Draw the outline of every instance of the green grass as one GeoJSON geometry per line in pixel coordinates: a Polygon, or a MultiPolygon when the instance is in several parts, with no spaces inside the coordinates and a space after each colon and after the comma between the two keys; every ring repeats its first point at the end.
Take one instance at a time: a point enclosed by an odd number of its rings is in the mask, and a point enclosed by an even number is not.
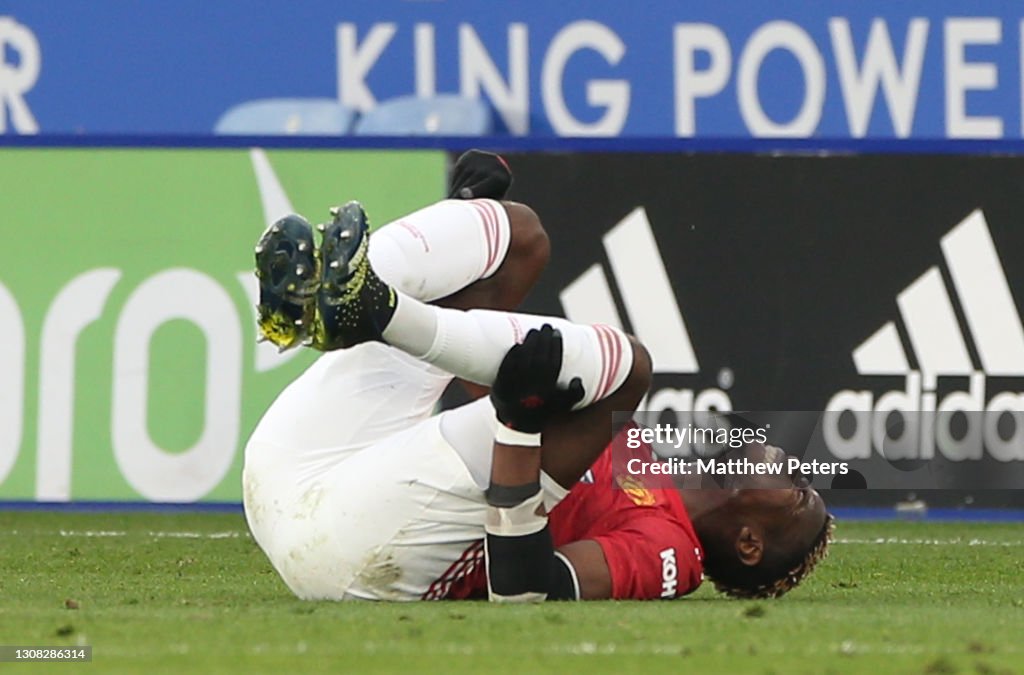
{"type": "MultiPolygon", "coordinates": [[[[491,606],[486,603],[336,604],[294,600],[247,534],[243,519],[238,515],[0,513],[0,644],[53,645],[91,644],[95,672],[366,672],[527,673],[537,672],[636,673],[1012,673],[1024,670],[1024,527],[1017,525],[903,523],[841,523],[830,557],[806,584],[781,601],[741,602],[719,598],[710,587],[677,602],[625,603],[553,603],[541,606],[491,606]]],[[[75,672],[87,666],[38,664],[21,667],[27,672],[75,672]]]]}

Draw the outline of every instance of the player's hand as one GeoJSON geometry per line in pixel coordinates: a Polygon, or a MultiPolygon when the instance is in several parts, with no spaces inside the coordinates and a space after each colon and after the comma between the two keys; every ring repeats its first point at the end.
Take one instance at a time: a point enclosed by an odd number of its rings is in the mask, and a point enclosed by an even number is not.
{"type": "Polygon", "coordinates": [[[530,330],[522,343],[512,347],[503,359],[492,387],[490,396],[501,423],[517,431],[533,434],[540,433],[551,416],[568,411],[584,397],[584,391],[581,379],[576,376],[567,387],[560,387],[557,381],[563,358],[563,343],[561,334],[546,323],[540,330],[530,330]]]}
{"type": "Polygon", "coordinates": [[[457,160],[453,170],[449,198],[456,199],[466,199],[483,198],[499,200],[504,198],[512,183],[512,174],[505,160],[496,154],[474,149],[462,154],[457,160]]]}

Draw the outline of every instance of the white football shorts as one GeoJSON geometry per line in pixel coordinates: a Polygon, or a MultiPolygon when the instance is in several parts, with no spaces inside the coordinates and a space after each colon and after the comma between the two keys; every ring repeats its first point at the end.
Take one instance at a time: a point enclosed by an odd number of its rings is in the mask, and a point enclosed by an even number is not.
{"type": "MultiPolygon", "coordinates": [[[[486,506],[480,482],[487,482],[495,423],[491,402],[486,398],[435,416],[436,405],[452,376],[379,342],[324,354],[278,396],[256,427],[245,449],[243,496],[245,514],[253,536],[289,588],[300,598],[410,600],[443,595],[444,585],[463,572],[470,553],[478,553],[483,536],[486,506]],[[442,434],[456,439],[461,456],[442,434]]],[[[444,201],[396,221],[399,236],[416,237],[417,226],[427,220],[470,216],[482,219],[480,248],[498,261],[472,274],[492,274],[509,244],[498,235],[508,229],[488,225],[479,204],[444,201]]],[[[548,506],[552,509],[566,491],[542,475],[548,506]]],[[[402,288],[423,299],[448,292],[440,288],[402,288]]],[[[383,246],[376,254],[383,262],[400,256],[383,246]]],[[[406,280],[386,278],[389,283],[410,283],[406,280]]],[[[444,283],[466,283],[461,277],[444,283]]]]}
{"type": "MultiPolygon", "coordinates": [[[[246,517],[253,536],[289,588],[303,599],[416,600],[443,594],[443,585],[466,570],[458,569],[468,554],[478,550],[484,535],[486,508],[483,492],[464,461],[441,433],[443,416],[478,438],[480,450],[490,456],[494,424],[494,411],[487,397],[440,415],[431,414],[451,376],[381,343],[371,343],[323,355],[277,398],[258,425],[246,447],[243,474],[243,499],[246,517]]],[[[567,493],[546,476],[541,477],[549,510],[567,493]]]]}

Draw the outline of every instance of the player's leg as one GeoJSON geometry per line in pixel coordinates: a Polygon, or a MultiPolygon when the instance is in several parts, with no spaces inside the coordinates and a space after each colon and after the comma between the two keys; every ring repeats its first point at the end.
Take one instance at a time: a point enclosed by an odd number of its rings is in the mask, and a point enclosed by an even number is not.
{"type": "Polygon", "coordinates": [[[287,504],[277,500],[247,514],[251,521],[272,520],[275,513],[284,510],[288,517],[271,530],[264,526],[253,530],[257,540],[287,585],[302,599],[341,599],[412,600],[422,598],[471,545],[483,537],[483,505],[479,489],[472,481],[458,455],[444,442],[437,430],[436,416],[371,444],[299,488],[299,498],[287,504]]]}
{"type": "MultiPolygon", "coordinates": [[[[549,492],[559,493],[559,486],[569,487],[585,473],[608,444],[613,436],[612,412],[633,410],[649,389],[651,365],[648,353],[638,341],[629,337],[632,364],[621,383],[610,394],[588,406],[552,423],[546,433],[543,468],[549,492]]],[[[510,312],[520,305],[548,262],[550,251],[548,238],[536,213],[524,204],[503,202],[509,224],[511,241],[504,261],[493,275],[476,281],[460,291],[430,304],[455,309],[489,309],[510,312]]],[[[464,460],[477,484],[484,488],[489,480],[492,457],[491,449],[496,423],[490,401],[483,400],[444,412],[441,416],[441,432],[464,460]]],[[[371,235],[371,261],[376,269],[377,261],[372,249],[383,229],[371,235]]],[[[430,247],[437,256],[452,257],[452,251],[430,247]]],[[[432,223],[416,222],[420,231],[432,228],[432,223]]],[[[473,226],[471,222],[460,226],[464,232],[473,226]]],[[[386,227],[392,229],[400,220],[386,227]]]]}
{"type": "Polygon", "coordinates": [[[625,380],[612,394],[583,409],[572,412],[549,423],[544,431],[542,457],[542,468],[545,474],[564,488],[569,489],[588,470],[609,444],[628,416],[623,415],[621,420],[613,420],[614,412],[634,411],[650,388],[652,368],[651,359],[645,347],[635,338],[629,337],[633,358],[630,370],[625,380]]]}
{"type": "Polygon", "coordinates": [[[390,223],[375,231],[369,239],[369,258],[374,270],[382,280],[400,292],[420,301],[460,309],[506,309],[518,306],[541,273],[549,258],[549,242],[539,219],[532,209],[522,204],[481,199],[469,201],[445,200],[426,207],[390,223]]]}
{"type": "Polygon", "coordinates": [[[605,326],[579,326],[562,319],[484,310],[463,311],[425,304],[392,288],[375,273],[367,254],[368,238],[365,215],[359,203],[352,202],[343,207],[331,225],[326,228],[321,249],[321,286],[317,295],[318,321],[314,346],[325,351],[344,348],[369,341],[382,340],[414,357],[463,379],[485,385],[491,383],[506,352],[530,330],[549,323],[562,332],[564,348],[564,380],[582,377],[585,395],[576,408],[582,408],[613,393],[624,380],[632,365],[632,351],[625,335],[616,329],[605,326]]]}
{"type": "MultiPolygon", "coordinates": [[[[371,445],[325,475],[322,493],[304,502],[315,504],[308,522],[313,531],[302,530],[287,546],[277,548],[272,561],[292,588],[300,597],[386,599],[405,600],[420,597],[443,597],[449,584],[467,573],[483,554],[479,547],[486,509],[482,486],[444,428],[451,415],[494,421],[489,399],[484,399],[418,424],[371,445]]],[[[629,376],[615,392],[595,405],[548,424],[544,436],[545,497],[550,508],[603,450],[612,436],[611,410],[633,408],[646,389],[650,363],[643,348],[638,346],[629,376]]],[[[495,427],[489,426],[470,452],[490,456],[495,427]]]]}
{"type": "MultiPolygon", "coordinates": [[[[362,255],[367,255],[377,273],[388,285],[417,300],[466,309],[517,306],[536,280],[548,260],[548,240],[534,211],[520,204],[483,199],[467,201],[443,200],[403,217],[378,229],[362,255]]],[[[260,281],[259,324],[263,337],[284,349],[315,342],[316,295],[324,279],[333,276],[332,270],[320,269],[312,227],[302,216],[290,215],[270,225],[256,245],[256,275],[260,281]]],[[[317,226],[323,231],[338,232],[334,223],[317,226]]],[[[337,223],[344,206],[331,209],[337,223]]]]}
{"type": "Polygon", "coordinates": [[[603,325],[580,325],[558,318],[488,310],[464,311],[426,305],[406,296],[400,296],[393,314],[381,333],[383,340],[412,356],[463,379],[486,386],[492,383],[505,353],[531,330],[549,323],[563,334],[564,356],[561,383],[566,384],[574,377],[581,377],[585,394],[576,409],[583,408],[606,397],[618,389],[631,371],[633,356],[627,336],[619,330],[603,325]]]}
{"type": "MultiPolygon", "coordinates": [[[[460,201],[446,200],[416,211],[377,230],[370,240],[369,257],[384,279],[421,300],[449,306],[501,307],[518,305],[541,272],[548,259],[548,240],[535,213],[524,205],[486,200],[460,201]]],[[[254,436],[290,447],[345,447],[347,453],[428,416],[451,377],[443,372],[382,344],[369,344],[354,350],[328,352],[282,393],[261,422],[254,436]],[[341,417],[348,423],[335,425],[341,417]]],[[[261,312],[273,306],[305,323],[297,329],[309,328],[319,275],[309,273],[320,264],[314,259],[313,228],[301,218],[293,216],[280,220],[266,232],[257,248],[257,266],[261,273],[261,312]],[[294,303],[305,305],[287,310],[294,303]]]]}
{"type": "Polygon", "coordinates": [[[510,234],[510,243],[503,261],[494,274],[432,303],[439,306],[457,309],[490,309],[511,311],[520,306],[541,275],[550,258],[550,243],[546,232],[537,214],[526,205],[513,202],[501,202],[509,220],[510,234]]]}
{"type": "MultiPolygon", "coordinates": [[[[606,448],[618,430],[613,421],[613,412],[634,410],[648,390],[651,376],[651,361],[646,349],[633,338],[628,340],[632,353],[631,366],[623,382],[609,395],[584,408],[557,418],[546,426],[543,437],[542,464],[547,506],[551,509],[572,485],[583,475],[606,448]]],[[[441,431],[452,446],[465,461],[475,482],[481,487],[486,487],[490,478],[493,457],[491,450],[498,423],[489,399],[483,399],[441,413],[441,431]]]]}
{"type": "MultiPolygon", "coordinates": [[[[293,590],[302,597],[391,597],[392,591],[407,599],[424,580],[429,584],[480,535],[479,493],[463,463],[438,434],[405,438],[422,426],[451,376],[382,343],[371,343],[325,354],[283,392],[265,414],[247,445],[244,478],[246,515],[255,538],[293,590]],[[388,575],[396,565],[405,572],[397,580],[388,575]],[[326,571],[317,561],[332,560],[335,567],[326,571]]],[[[547,239],[534,212],[517,204],[441,202],[377,230],[370,256],[411,292],[450,306],[518,304],[547,262],[547,239]]],[[[280,223],[278,233],[270,229],[260,244],[261,291],[290,291],[290,301],[310,303],[297,267],[311,250],[312,229],[297,220],[280,223]]],[[[315,267],[307,260],[305,272],[315,267]]]]}
{"type": "MultiPolygon", "coordinates": [[[[489,309],[511,311],[521,305],[548,263],[550,256],[550,242],[539,217],[531,208],[518,202],[478,200],[463,202],[448,200],[425,208],[376,230],[370,239],[370,260],[382,279],[415,298],[442,307],[457,309],[489,309]],[[480,261],[492,224],[496,226],[496,240],[501,243],[508,242],[507,247],[499,246],[500,263],[492,274],[477,277],[465,272],[483,265],[480,261]],[[441,279],[476,279],[464,286],[450,282],[426,282],[418,280],[437,268],[454,268],[464,270],[459,274],[445,273],[441,279]],[[434,234],[439,231],[443,233],[456,232],[477,245],[459,244],[444,246],[451,240],[434,234]],[[488,204],[498,207],[498,218],[492,222],[489,218],[488,204]],[[407,263],[398,274],[392,273],[398,260],[407,263]],[[416,295],[416,288],[431,288],[431,294],[416,295]],[[393,250],[412,248],[411,254],[395,255],[393,250]],[[388,242],[379,244],[385,234],[388,242]]],[[[485,395],[488,388],[462,380],[462,387],[473,399],[485,395]]]]}

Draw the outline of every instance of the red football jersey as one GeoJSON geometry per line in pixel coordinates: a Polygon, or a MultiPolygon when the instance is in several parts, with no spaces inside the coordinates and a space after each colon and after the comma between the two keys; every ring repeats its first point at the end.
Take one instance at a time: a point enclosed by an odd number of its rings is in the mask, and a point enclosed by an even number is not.
{"type": "MultiPolygon", "coordinates": [[[[674,598],[693,592],[701,583],[703,552],[681,498],[674,488],[659,489],[645,485],[642,477],[632,476],[623,470],[629,458],[635,456],[649,461],[652,452],[647,445],[631,451],[624,446],[624,435],[620,434],[598,459],[591,469],[549,516],[549,528],[556,547],[576,541],[590,539],[597,541],[604,553],[612,578],[612,597],[616,599],[641,599],[674,598]]],[[[444,597],[455,599],[486,597],[486,575],[482,558],[482,546],[476,545],[467,550],[471,559],[463,567],[464,575],[450,586],[444,597]]]]}

